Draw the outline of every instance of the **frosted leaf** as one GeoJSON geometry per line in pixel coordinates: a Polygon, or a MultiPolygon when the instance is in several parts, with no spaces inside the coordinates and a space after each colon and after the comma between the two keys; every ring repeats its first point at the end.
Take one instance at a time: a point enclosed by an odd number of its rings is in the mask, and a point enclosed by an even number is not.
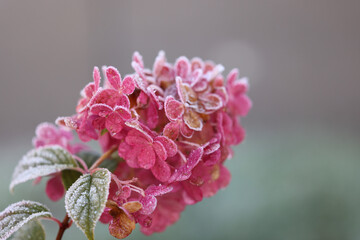
{"type": "Polygon", "coordinates": [[[11,192],[16,184],[22,183],[29,180],[48,175],[61,171],[61,170],[78,167],[78,165],[76,161],[68,151],[59,146],[50,146],[42,147],[32,150],[25,155],[20,161],[14,171],[10,185],[10,190],[11,192]]]}
{"type": "Polygon", "coordinates": [[[106,169],[101,169],[91,174],[87,174],[82,176],[70,187],[65,196],[65,207],[68,214],[78,227],[82,230],[89,240],[94,239],[94,230],[95,226],[101,215],[104,210],[108,196],[109,192],[109,187],[111,179],[111,173],[106,169]]]}
{"type": "Polygon", "coordinates": [[[0,240],[4,240],[8,238],[12,234],[18,230],[25,224],[29,222],[34,219],[42,217],[52,217],[52,215],[47,207],[42,204],[36,202],[23,200],[22,202],[15,203],[7,207],[4,211],[0,213],[0,240]]]}
{"type": "Polygon", "coordinates": [[[24,225],[16,232],[10,237],[10,240],[45,240],[45,231],[41,223],[37,220],[33,220],[28,223],[24,225]]]}

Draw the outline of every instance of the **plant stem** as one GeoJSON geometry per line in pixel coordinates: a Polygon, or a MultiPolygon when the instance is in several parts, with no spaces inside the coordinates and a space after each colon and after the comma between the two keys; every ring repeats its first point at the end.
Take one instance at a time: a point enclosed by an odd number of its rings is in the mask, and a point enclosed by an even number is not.
{"type": "Polygon", "coordinates": [[[69,214],[66,214],[63,220],[63,221],[60,226],[59,229],[56,239],[57,240],[61,240],[64,233],[66,229],[70,227],[69,221],[70,219],[71,218],[67,215],[69,214]]]}
{"type": "Polygon", "coordinates": [[[95,161],[95,163],[91,166],[90,171],[95,169],[105,160],[109,157],[111,156],[111,154],[118,148],[115,146],[113,147],[103,154],[100,158],[95,161]]]}

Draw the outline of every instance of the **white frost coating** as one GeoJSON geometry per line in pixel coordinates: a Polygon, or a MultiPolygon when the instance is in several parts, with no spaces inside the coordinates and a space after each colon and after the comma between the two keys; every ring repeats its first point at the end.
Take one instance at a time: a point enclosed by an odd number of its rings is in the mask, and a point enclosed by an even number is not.
{"type": "Polygon", "coordinates": [[[43,217],[52,217],[52,215],[47,207],[43,204],[31,201],[26,201],[24,200],[17,203],[15,203],[7,207],[4,211],[0,213],[0,240],[4,240],[8,238],[8,237],[15,232],[26,223],[36,218],[43,217]]]}
{"type": "Polygon", "coordinates": [[[109,187],[111,179],[111,173],[106,169],[102,169],[93,173],[92,175],[88,174],[81,176],[68,190],[65,196],[65,207],[67,212],[71,218],[75,223],[84,233],[90,240],[94,239],[94,230],[95,226],[101,215],[104,210],[108,196],[109,192],[109,187]]]}
{"type": "Polygon", "coordinates": [[[78,167],[78,165],[76,161],[68,151],[59,146],[50,146],[42,147],[29,151],[20,161],[14,171],[10,185],[10,191],[12,191],[15,185],[39,177],[48,175],[62,170],[71,168],[78,167]]]}

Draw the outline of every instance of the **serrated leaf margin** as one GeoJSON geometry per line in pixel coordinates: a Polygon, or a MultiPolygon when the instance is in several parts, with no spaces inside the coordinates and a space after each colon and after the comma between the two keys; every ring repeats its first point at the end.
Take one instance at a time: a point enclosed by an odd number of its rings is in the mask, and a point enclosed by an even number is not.
{"type": "Polygon", "coordinates": [[[19,162],[14,171],[10,185],[10,192],[13,192],[14,187],[19,184],[35,178],[49,175],[60,171],[66,169],[78,167],[77,162],[68,151],[61,147],[57,145],[49,145],[51,146],[46,146],[31,150],[26,154],[22,158],[19,162]],[[29,159],[34,158],[45,151],[56,151],[66,158],[70,159],[69,164],[44,165],[45,167],[42,165],[36,167],[30,167],[24,170],[23,169],[29,161],[29,159]],[[39,171],[37,175],[22,177],[26,174],[24,173],[29,174],[30,171],[36,169],[39,171]],[[44,169],[47,167],[48,167],[47,171],[40,172],[41,168],[44,169]],[[49,169],[49,165],[53,167],[53,169],[49,169]]]}
{"type": "Polygon", "coordinates": [[[32,201],[26,200],[25,200],[12,204],[0,213],[0,240],[4,240],[6,239],[20,228],[26,223],[29,222],[34,219],[41,217],[52,217],[52,215],[49,209],[44,205],[40,203],[32,201]],[[18,208],[22,206],[26,206],[27,205],[36,205],[44,210],[30,215],[19,221],[20,222],[14,225],[16,226],[10,226],[7,224],[6,228],[3,225],[5,224],[1,222],[7,217],[13,217],[13,215],[9,215],[10,213],[14,211],[14,209],[18,208]],[[3,231],[5,228],[6,230],[7,231],[3,231]]]}
{"type": "MultiPolygon", "coordinates": [[[[101,215],[105,208],[106,202],[108,198],[111,179],[111,174],[109,170],[104,168],[98,170],[91,174],[87,174],[83,175],[73,183],[66,193],[65,198],[65,207],[66,211],[71,218],[75,223],[78,228],[86,235],[89,240],[93,240],[94,238],[94,231],[97,221],[100,219],[101,215]],[[89,225],[89,229],[85,229],[85,227],[80,224],[77,218],[74,214],[76,214],[73,210],[72,208],[74,207],[72,203],[74,202],[72,198],[73,195],[76,189],[80,189],[79,188],[82,184],[83,179],[90,177],[91,177],[92,179],[95,174],[100,172],[101,171],[105,171],[106,173],[106,179],[107,184],[105,186],[105,190],[104,188],[105,194],[101,196],[103,200],[100,204],[97,215],[94,219],[90,219],[92,222],[90,227],[89,225]]],[[[91,191],[90,189],[87,191],[91,191]]],[[[89,196],[90,200],[91,196],[89,196]]]]}

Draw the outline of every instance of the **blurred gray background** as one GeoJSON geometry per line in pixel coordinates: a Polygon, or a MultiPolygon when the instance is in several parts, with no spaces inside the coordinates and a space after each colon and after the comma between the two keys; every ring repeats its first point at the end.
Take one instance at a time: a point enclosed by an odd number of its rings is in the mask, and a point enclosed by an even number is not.
{"type": "MultiPolygon", "coordinates": [[[[249,115],[242,121],[247,131],[246,141],[235,149],[235,157],[226,164],[234,176],[230,186],[214,197],[187,208],[179,222],[163,233],[145,237],[137,230],[128,239],[196,239],[303,240],[360,239],[360,127],[360,27],[360,0],[301,0],[153,1],[64,1],[46,0],[20,1],[0,0],[0,151],[1,157],[0,180],[0,211],[12,202],[28,199],[44,202],[54,211],[55,216],[62,219],[64,214],[63,200],[53,204],[44,195],[45,180],[38,187],[27,183],[18,187],[12,196],[8,191],[11,174],[18,161],[30,148],[36,125],[43,121],[53,122],[56,117],[73,114],[81,88],[91,80],[93,66],[115,65],[122,74],[132,71],[130,65],[132,53],[137,50],[143,55],[146,66],[151,67],[158,50],[165,50],[171,62],[181,55],[213,60],[224,65],[227,72],[238,66],[242,75],[250,78],[250,96],[255,104],[249,115]]],[[[114,239],[107,232],[106,225],[98,224],[96,231],[97,239],[114,239]]],[[[64,239],[85,239],[76,227],[65,233],[64,239]]],[[[45,222],[49,239],[54,239],[55,223],[45,222]]]]}

